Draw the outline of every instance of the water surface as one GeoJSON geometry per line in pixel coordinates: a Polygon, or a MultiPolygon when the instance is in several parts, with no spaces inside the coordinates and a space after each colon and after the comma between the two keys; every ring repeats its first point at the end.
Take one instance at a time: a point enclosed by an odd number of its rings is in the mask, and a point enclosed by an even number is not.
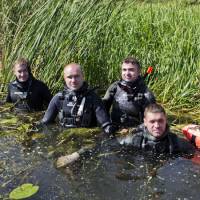
{"type": "MultiPolygon", "coordinates": [[[[56,169],[55,162],[60,153],[59,147],[64,144],[57,139],[62,131],[53,125],[37,134],[42,137],[32,137],[28,139],[23,135],[27,130],[25,124],[33,119],[19,117],[16,122],[14,121],[8,125],[1,124],[0,143],[0,189],[1,199],[6,199],[11,191],[18,186],[24,183],[31,183],[39,186],[39,192],[30,198],[32,200],[119,200],[135,200],[139,199],[143,200],[154,199],[171,199],[184,200],[191,199],[200,200],[200,165],[197,151],[196,159],[190,159],[179,156],[172,158],[167,158],[163,157],[157,158],[150,155],[139,152],[135,152],[124,154],[118,151],[104,151],[97,153],[90,159],[83,160],[63,169],[56,169]],[[24,124],[24,128],[20,128],[24,124]]],[[[1,114],[1,120],[6,119],[12,119],[11,115],[1,114]]]]}

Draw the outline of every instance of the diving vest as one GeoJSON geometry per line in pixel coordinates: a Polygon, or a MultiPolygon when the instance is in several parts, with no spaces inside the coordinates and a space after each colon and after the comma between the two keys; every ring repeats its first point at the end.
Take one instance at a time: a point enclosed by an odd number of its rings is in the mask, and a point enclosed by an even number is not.
{"type": "Polygon", "coordinates": [[[29,94],[30,96],[30,90],[32,83],[32,79],[27,82],[29,83],[24,84],[26,83],[19,83],[16,81],[12,82],[10,88],[10,95],[12,100],[14,104],[16,109],[22,111],[29,111],[31,110],[28,104],[29,94]],[[23,86],[25,85],[25,87],[23,86]]]}
{"type": "Polygon", "coordinates": [[[115,122],[122,124],[126,126],[134,126],[139,124],[142,122],[143,114],[143,107],[145,104],[145,97],[146,97],[144,93],[139,91],[143,91],[143,90],[142,86],[136,85],[132,87],[127,84],[123,81],[119,81],[117,85],[116,90],[114,97],[113,105],[111,115],[112,120],[115,122]]]}
{"type": "Polygon", "coordinates": [[[133,145],[138,148],[148,151],[152,151],[154,153],[167,153],[171,154],[175,152],[178,152],[179,150],[177,139],[176,135],[169,132],[170,133],[167,133],[165,137],[159,140],[154,140],[150,134],[145,132],[141,132],[137,134],[133,140],[133,145]]]}
{"type": "Polygon", "coordinates": [[[72,128],[75,127],[90,127],[92,122],[92,104],[91,104],[89,95],[88,95],[90,91],[88,89],[85,93],[77,95],[75,92],[71,91],[64,91],[60,94],[59,98],[61,102],[61,108],[59,112],[59,118],[60,124],[64,127],[72,128]]]}

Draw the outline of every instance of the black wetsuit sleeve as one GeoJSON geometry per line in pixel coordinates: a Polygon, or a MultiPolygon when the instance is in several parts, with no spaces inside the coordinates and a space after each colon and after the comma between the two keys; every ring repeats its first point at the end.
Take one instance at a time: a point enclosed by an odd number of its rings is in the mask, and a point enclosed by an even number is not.
{"type": "Polygon", "coordinates": [[[185,139],[183,138],[177,138],[177,143],[179,148],[179,152],[181,153],[188,154],[193,154],[195,151],[195,147],[189,142],[185,139]]]}
{"type": "Polygon", "coordinates": [[[116,92],[117,87],[117,83],[116,82],[112,84],[107,90],[103,98],[103,102],[106,108],[106,109],[108,113],[110,109],[113,102],[114,96],[116,92]]]}
{"type": "Polygon", "coordinates": [[[147,87],[146,90],[144,94],[145,98],[145,101],[144,108],[150,104],[155,103],[156,103],[156,100],[154,95],[147,87]]]}
{"type": "Polygon", "coordinates": [[[132,142],[134,137],[132,134],[127,135],[122,137],[117,138],[118,141],[120,145],[125,146],[132,146],[132,142]]]}
{"type": "Polygon", "coordinates": [[[10,85],[9,83],[7,91],[7,95],[5,101],[9,103],[12,103],[12,100],[10,94],[10,85]]]}
{"type": "Polygon", "coordinates": [[[57,94],[56,96],[54,96],[50,102],[48,107],[42,120],[42,123],[46,124],[50,123],[54,121],[59,111],[59,106],[60,108],[59,102],[60,104],[59,97],[57,94]]]}
{"type": "Polygon", "coordinates": [[[124,149],[130,150],[131,148],[131,150],[135,148],[136,149],[141,149],[143,138],[143,134],[139,132],[137,133],[132,133],[130,134],[117,139],[119,143],[122,147],[124,149]]]}
{"type": "Polygon", "coordinates": [[[41,94],[43,98],[44,102],[44,103],[47,107],[50,102],[52,98],[52,95],[48,87],[47,88],[47,84],[46,86],[42,81],[41,85],[41,89],[42,93],[41,94]]]}
{"type": "Polygon", "coordinates": [[[98,123],[103,127],[109,124],[111,124],[110,118],[108,113],[107,112],[103,103],[100,97],[95,94],[93,94],[93,108],[95,112],[96,118],[98,123]]]}

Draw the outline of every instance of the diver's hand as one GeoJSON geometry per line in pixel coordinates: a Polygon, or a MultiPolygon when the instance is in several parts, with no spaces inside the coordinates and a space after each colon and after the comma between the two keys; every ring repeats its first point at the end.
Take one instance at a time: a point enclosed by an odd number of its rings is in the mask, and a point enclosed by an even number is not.
{"type": "Polygon", "coordinates": [[[33,127],[32,130],[37,132],[44,128],[46,126],[42,121],[38,121],[33,123],[33,127]]]}
{"type": "Polygon", "coordinates": [[[112,137],[116,134],[115,133],[117,130],[118,129],[117,126],[111,125],[106,125],[108,126],[104,127],[104,133],[107,133],[105,134],[111,137],[112,137]]]}

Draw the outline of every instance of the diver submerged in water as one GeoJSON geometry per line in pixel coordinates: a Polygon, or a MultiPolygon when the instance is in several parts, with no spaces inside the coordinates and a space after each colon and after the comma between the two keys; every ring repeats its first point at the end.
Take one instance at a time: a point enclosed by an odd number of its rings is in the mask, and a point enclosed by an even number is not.
{"type": "Polygon", "coordinates": [[[8,84],[8,93],[6,98],[6,102],[14,103],[16,109],[20,111],[40,111],[45,109],[48,105],[52,97],[52,96],[48,88],[43,82],[38,80],[34,78],[31,72],[30,65],[28,60],[23,58],[21,58],[17,60],[16,61],[13,68],[13,72],[16,78],[15,80],[8,84]]]}
{"type": "Polygon", "coordinates": [[[60,124],[64,127],[68,128],[83,127],[92,127],[97,126],[97,123],[100,124],[105,133],[109,135],[113,133],[115,130],[106,111],[105,107],[101,99],[96,94],[93,90],[89,88],[88,84],[84,81],[84,77],[83,72],[80,65],[75,63],[72,63],[65,66],[64,70],[64,74],[65,86],[63,91],[56,94],[51,101],[45,114],[41,122],[43,124],[48,124],[54,121],[58,114],[60,124]]]}

